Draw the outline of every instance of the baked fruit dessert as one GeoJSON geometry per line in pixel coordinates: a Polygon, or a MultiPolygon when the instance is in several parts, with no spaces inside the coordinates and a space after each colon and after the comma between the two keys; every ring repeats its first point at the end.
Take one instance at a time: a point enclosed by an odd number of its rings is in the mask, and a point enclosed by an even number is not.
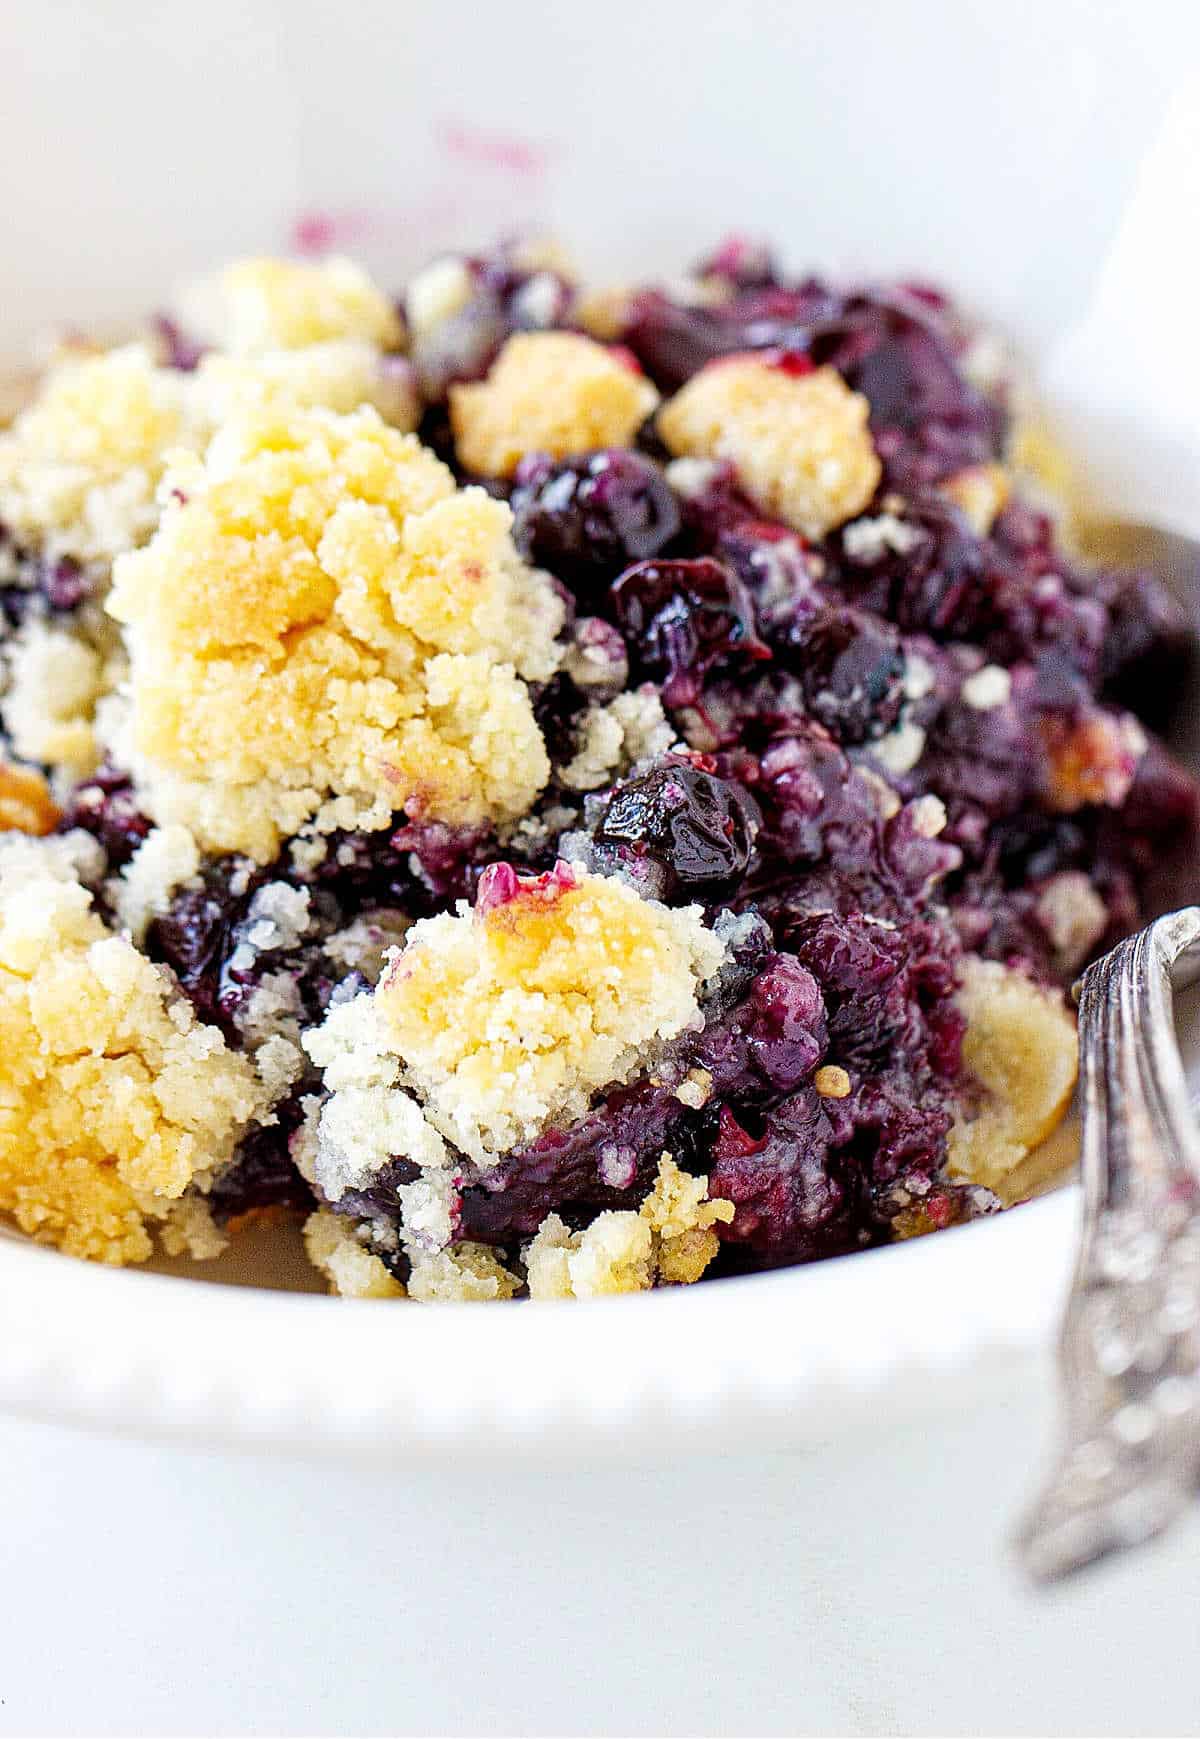
{"type": "Polygon", "coordinates": [[[525,244],[434,261],[394,300],[348,260],[233,265],[119,345],[63,344],[0,442],[4,756],[0,792],[0,1210],[30,1236],[107,1263],[217,1254],[251,1219],[302,1222],[309,1258],[340,1294],[424,1299],[582,1298],[799,1263],[940,1229],[1020,1200],[1045,1179],[1038,1148],[1065,1115],[1075,1083],[1075,1032],[1064,989],[1086,961],[1140,922],[1194,837],[1196,788],[1153,735],[1185,678],[1186,626],[1153,575],[1096,568],[1074,553],[1068,514],[1030,467],[1017,381],[990,339],[933,290],[791,278],[764,251],[735,240],[671,286],[585,291],[556,250],[525,244]]]}

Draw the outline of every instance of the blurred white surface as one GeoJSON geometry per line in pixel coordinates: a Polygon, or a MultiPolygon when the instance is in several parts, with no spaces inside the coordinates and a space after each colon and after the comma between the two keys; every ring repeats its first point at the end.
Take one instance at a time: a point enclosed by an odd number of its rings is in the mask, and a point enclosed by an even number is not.
{"type": "Polygon", "coordinates": [[[0,1421],[0,1471],[7,1499],[0,1558],[5,1596],[0,1638],[0,1734],[61,1734],[872,1734],[1194,1733],[1200,1690],[1195,1641],[1200,1532],[1193,1519],[1166,1543],[1050,1596],[1024,1590],[1003,1550],[1003,1532],[1028,1482],[1029,1399],[1011,1390],[997,1406],[965,1411],[935,1431],[887,1427],[833,1457],[737,1455],[660,1467],[557,1472],[345,1471],[84,1438],[56,1428],[0,1421]]]}

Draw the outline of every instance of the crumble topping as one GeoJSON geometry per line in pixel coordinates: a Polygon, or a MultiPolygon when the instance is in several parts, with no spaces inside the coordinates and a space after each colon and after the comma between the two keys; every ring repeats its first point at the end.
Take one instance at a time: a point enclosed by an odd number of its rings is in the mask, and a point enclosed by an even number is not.
{"type": "Polygon", "coordinates": [[[474,911],[465,908],[416,923],[374,995],[377,1015],[387,1041],[404,1066],[405,1079],[422,1097],[430,1123],[481,1166],[553,1124],[581,1115],[595,1090],[642,1070],[653,1047],[703,1023],[696,992],[721,964],[724,945],[704,926],[699,907],[672,910],[643,898],[623,882],[562,866],[549,876],[523,880],[501,865],[485,874],[474,911]]]}
{"type": "Polygon", "coordinates": [[[269,351],[295,349],[341,339],[358,339],[384,350],[399,349],[404,333],[396,308],[355,262],[343,257],[331,257],[314,263],[267,258],[248,259],[230,264],[215,279],[192,287],[180,298],[184,325],[203,339],[236,356],[257,357],[269,351]]]}
{"type": "Polygon", "coordinates": [[[108,609],[127,626],[132,665],[128,755],[153,818],[189,826],[204,846],[271,861],[284,838],[315,818],[319,828],[380,829],[401,809],[458,824],[513,817],[526,811],[550,772],[524,678],[544,678],[555,668],[562,607],[547,580],[522,565],[510,541],[510,509],[476,489],[457,492],[447,469],[412,438],[392,430],[369,408],[352,414],[266,407],[230,418],[202,461],[181,457],[167,481],[176,494],[148,548],[118,561],[108,609]]]}
{"type": "Polygon", "coordinates": [[[53,799],[47,781],[36,768],[16,765],[0,755],[0,832],[15,831],[34,836],[43,836],[52,833],[61,819],[61,814],[53,799]]]}
{"type": "Polygon", "coordinates": [[[658,393],[633,364],[591,339],[565,332],[519,333],[508,339],[484,381],[450,388],[450,420],[459,459],[469,470],[481,476],[512,477],[520,460],[529,452],[540,451],[558,457],[594,449],[627,445],[658,402],[658,393]]]}
{"type": "Polygon", "coordinates": [[[1109,917],[1107,906],[1083,871],[1063,871],[1049,879],[1037,900],[1036,917],[1053,947],[1059,969],[1065,973],[1072,972],[1084,961],[1101,939],[1108,925],[1109,917]]]}
{"type": "Polygon", "coordinates": [[[735,1212],[733,1202],[707,1199],[708,1179],[683,1172],[667,1153],[662,1154],[655,1186],[638,1210],[608,1210],[598,1215],[581,1231],[571,1232],[557,1214],[549,1214],[525,1252],[530,1297],[538,1300],[592,1297],[648,1290],[656,1283],[691,1284],[699,1280],[719,1248],[713,1225],[732,1222],[735,1212]]]}
{"type": "Polygon", "coordinates": [[[961,1116],[949,1136],[951,1173],[1002,1194],[1006,1178],[1059,1124],[1073,1095],[1078,1065],[1076,1023],[1058,993],[1042,988],[1022,973],[995,962],[969,957],[964,963],[957,1003],[968,1022],[962,1048],[964,1065],[986,1094],[973,1118],[961,1116]]]}
{"type": "Polygon", "coordinates": [[[158,520],[156,493],[170,448],[195,444],[208,424],[198,416],[194,381],[187,375],[158,367],[145,346],[131,345],[98,356],[68,357],[50,370],[36,399],[0,438],[0,492],[5,526],[18,543],[35,547],[50,560],[67,557],[83,562],[109,563],[120,551],[137,546],[149,536],[158,520]]]}
{"type": "Polygon", "coordinates": [[[572,791],[593,791],[642,761],[665,753],[675,740],[676,733],[665,717],[659,695],[649,683],[638,689],[620,694],[607,704],[590,706],[577,730],[577,749],[571,760],[557,772],[560,782],[572,791]]]}
{"type": "Polygon", "coordinates": [[[325,1211],[319,1211],[309,1216],[304,1225],[304,1241],[309,1260],[325,1276],[333,1292],[345,1298],[374,1299],[405,1297],[405,1289],[394,1277],[379,1257],[363,1245],[356,1236],[353,1223],[343,1216],[325,1211]]]}
{"type": "Polygon", "coordinates": [[[965,468],[944,480],[940,486],[940,492],[960,509],[977,535],[981,537],[989,534],[997,517],[1009,500],[1012,492],[1011,479],[1002,465],[990,463],[965,468]]]}
{"type": "Polygon", "coordinates": [[[125,670],[124,659],[117,647],[104,652],[77,633],[32,618],[9,642],[6,661],[8,686],[0,702],[0,717],[18,755],[52,768],[62,783],[70,784],[92,772],[101,756],[94,726],[97,704],[112,690],[125,670]]]}
{"type": "Polygon", "coordinates": [[[143,1261],[152,1251],[146,1218],[157,1218],[192,1185],[204,1186],[231,1155],[241,1133],[270,1109],[264,1088],[248,1060],[229,1051],[218,1030],[202,1025],[162,972],[92,912],[89,892],[71,878],[71,850],[67,841],[47,842],[58,850],[16,838],[0,845],[0,1204],[27,1233],[73,1253],[111,1262],[143,1261]]]}
{"type": "Polygon", "coordinates": [[[419,1257],[413,1263],[408,1285],[408,1296],[424,1302],[472,1302],[511,1298],[521,1289],[522,1281],[502,1265],[487,1246],[467,1241],[436,1253],[419,1257]]]}
{"type": "Polygon", "coordinates": [[[799,375],[757,355],[721,359],[703,368],[658,412],[658,431],[673,455],[726,460],[734,465],[740,482],[757,506],[810,537],[820,537],[862,511],[871,499],[882,473],[867,424],[869,405],[862,395],[852,392],[832,368],[824,367],[799,375]]]}
{"type": "Polygon", "coordinates": [[[140,943],[151,920],[166,913],[176,890],[196,876],[201,864],[199,848],[191,832],[178,824],[152,830],[134,853],[113,887],[111,898],[116,917],[135,943],[140,943]]]}

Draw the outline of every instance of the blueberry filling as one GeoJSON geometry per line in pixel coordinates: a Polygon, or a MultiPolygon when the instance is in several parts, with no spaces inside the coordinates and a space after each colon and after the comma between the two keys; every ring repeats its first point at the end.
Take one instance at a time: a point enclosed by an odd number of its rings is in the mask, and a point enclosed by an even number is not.
{"type": "MultiPolygon", "coordinates": [[[[509,501],[515,547],[563,601],[562,656],[524,690],[551,769],[526,814],[466,822],[438,821],[417,800],[377,830],[339,829],[285,841],[271,864],[210,852],[150,918],[139,946],[164,969],[200,1019],[248,1057],[283,1032],[292,1043],[367,996],[411,923],[474,907],[473,924],[527,898],[553,906],[575,871],[614,878],[666,907],[672,920],[694,907],[726,947],[722,966],[696,988],[699,1017],[559,1120],[483,1162],[441,1129],[450,1242],[494,1247],[519,1274],[523,1248],[554,1215],[578,1234],[606,1210],[640,1207],[665,1152],[729,1206],[709,1275],[739,1273],[848,1252],[993,1211],[992,1191],[952,1172],[952,1128],[980,1095],[962,1005],[965,962],[1006,966],[1059,992],[1092,957],[1186,888],[1194,875],[1197,787],[1146,728],[1164,725],[1191,651],[1183,613],[1152,574],[1091,567],[1064,547],[1053,520],[1006,483],[983,514],[955,493],[965,474],[992,475],[1011,433],[1004,383],[984,389],[970,377],[970,332],[938,292],[791,279],[765,250],[734,239],[696,267],[694,295],[647,287],[626,298],[615,338],[669,395],[716,361],[750,352],[792,383],[829,367],[868,402],[870,438],[881,468],[868,505],[822,537],[807,536],[763,510],[751,479],[724,455],[670,461],[651,424],[625,444],[530,451],[502,477],[467,479],[455,453],[448,395],[486,375],[512,334],[555,329],[577,333],[585,314],[572,284],[514,249],[461,258],[441,278],[447,313],[428,319],[430,286],[401,300],[424,405],[419,435],[468,480],[509,501]]],[[[255,1125],[211,1183],[208,1202],[220,1225],[261,1209],[308,1212],[315,1204],[370,1227],[373,1247],[402,1280],[415,1257],[404,1240],[413,1191],[429,1183],[414,1157],[391,1146],[372,1174],[336,1195],[297,1164],[331,1088],[310,1059],[280,1088],[272,1120],[255,1125]]],[[[82,830],[98,842],[105,872],[94,881],[98,910],[119,925],[121,880],[154,829],[133,775],[108,761],[66,795],[60,832],[82,830]]],[[[1,602],[13,655],[40,622],[78,625],[103,578],[70,556],[42,557],[0,533],[1,602]]],[[[201,352],[175,323],[158,324],[166,365],[192,371],[201,352]]]]}

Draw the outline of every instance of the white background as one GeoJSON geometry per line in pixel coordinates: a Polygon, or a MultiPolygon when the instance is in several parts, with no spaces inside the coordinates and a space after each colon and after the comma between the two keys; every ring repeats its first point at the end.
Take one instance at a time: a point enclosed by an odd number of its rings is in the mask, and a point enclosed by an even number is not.
{"type": "Polygon", "coordinates": [[[11,1421],[0,1425],[5,1517],[0,1543],[0,1733],[808,1734],[1195,1733],[1200,1692],[1195,1640],[1200,1530],[1193,1521],[1164,1545],[1052,1595],[1027,1592],[1004,1553],[1004,1531],[1028,1490],[1029,1414],[1015,1390],[985,1409],[925,1429],[889,1430],[834,1455],[702,1458],[664,1467],[558,1472],[498,1465],[493,1474],[397,1469],[364,1474],[119,1443],[11,1421]]]}

